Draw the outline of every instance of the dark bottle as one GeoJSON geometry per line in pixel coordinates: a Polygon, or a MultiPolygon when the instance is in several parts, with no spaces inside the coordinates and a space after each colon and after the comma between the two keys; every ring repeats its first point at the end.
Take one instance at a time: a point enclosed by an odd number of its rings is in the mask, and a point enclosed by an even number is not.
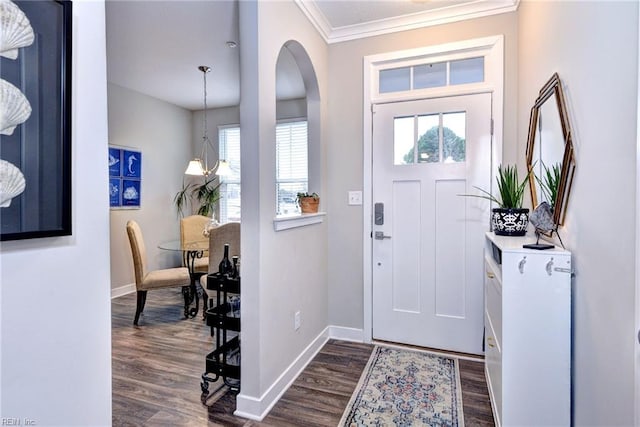
{"type": "Polygon", "coordinates": [[[233,267],[230,260],[229,259],[229,244],[225,244],[224,247],[224,255],[219,265],[219,273],[221,274],[232,275],[233,273],[233,267]]]}
{"type": "Polygon", "coordinates": [[[238,256],[234,256],[232,257],[233,263],[233,271],[232,275],[234,278],[238,278],[239,276],[239,269],[238,262],[239,258],[238,256]]]}

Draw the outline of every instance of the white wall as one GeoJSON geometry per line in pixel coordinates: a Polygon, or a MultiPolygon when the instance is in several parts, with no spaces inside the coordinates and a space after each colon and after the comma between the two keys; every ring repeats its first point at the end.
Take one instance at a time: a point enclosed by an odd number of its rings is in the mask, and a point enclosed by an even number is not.
{"type": "Polygon", "coordinates": [[[569,202],[565,227],[559,229],[564,243],[573,253],[573,261],[576,274],[573,285],[573,421],[576,426],[634,425],[634,284],[636,269],[635,258],[635,181],[638,62],[638,2],[541,2],[523,1],[519,9],[519,83],[518,118],[519,152],[525,150],[530,109],[540,88],[557,71],[563,83],[576,153],[576,172],[569,202]]]}
{"type": "Polygon", "coordinates": [[[107,95],[105,53],[104,1],[73,2],[72,167],[72,236],[9,242],[1,244],[1,317],[2,391],[1,418],[30,418],[39,426],[107,426],[111,424],[111,362],[108,199],[106,190],[107,174],[107,95]]]}
{"type": "Polygon", "coordinates": [[[137,221],[142,229],[145,241],[149,268],[153,269],[179,266],[181,262],[180,254],[158,249],[157,245],[161,242],[179,239],[179,218],[173,203],[173,197],[181,188],[186,166],[191,158],[192,120],[190,111],[111,83],[108,86],[109,144],[132,147],[142,150],[143,159],[142,170],[141,209],[123,209],[110,211],[110,231],[111,283],[112,289],[127,290],[119,288],[135,283],[130,247],[126,231],[126,222],[130,219],[137,221]]]}
{"type": "MultiPolygon", "coordinates": [[[[243,280],[242,329],[243,339],[242,390],[237,400],[238,410],[247,415],[260,416],[272,401],[274,391],[282,386],[281,376],[291,372],[288,368],[327,327],[327,224],[320,224],[279,232],[273,232],[273,219],[275,215],[275,126],[276,120],[275,79],[276,63],[281,48],[288,40],[297,40],[305,49],[311,59],[320,87],[319,102],[309,109],[310,134],[317,134],[319,148],[313,157],[317,160],[319,175],[323,175],[323,152],[327,73],[327,47],[315,30],[293,2],[240,2],[240,40],[242,101],[240,105],[242,141],[242,258],[243,280]],[[297,331],[293,330],[295,310],[301,310],[303,326],[297,331]],[[312,123],[314,115],[322,116],[321,123],[312,123]]],[[[316,179],[312,189],[323,196],[325,187],[322,179],[316,179]]]]}
{"type": "Polygon", "coordinates": [[[362,235],[371,233],[369,227],[363,229],[362,209],[358,206],[348,206],[347,201],[348,190],[363,190],[363,144],[371,143],[363,140],[362,129],[363,105],[363,56],[503,34],[505,42],[504,98],[504,160],[513,163],[518,155],[516,139],[517,52],[517,17],[516,12],[483,18],[330,45],[329,78],[327,156],[327,209],[329,213],[329,264],[328,276],[329,292],[329,324],[359,329],[363,328],[363,277],[362,267],[363,251],[371,249],[362,247],[362,235]]]}

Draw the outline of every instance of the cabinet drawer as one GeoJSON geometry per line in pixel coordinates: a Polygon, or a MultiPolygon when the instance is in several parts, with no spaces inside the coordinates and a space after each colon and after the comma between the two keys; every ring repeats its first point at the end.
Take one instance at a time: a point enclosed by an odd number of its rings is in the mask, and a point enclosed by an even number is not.
{"type": "Polygon", "coordinates": [[[490,270],[487,270],[487,276],[485,279],[485,291],[486,311],[495,332],[495,338],[500,346],[502,346],[502,290],[499,282],[495,277],[491,278],[489,276],[490,270]]]}
{"type": "Polygon", "coordinates": [[[487,384],[493,408],[497,426],[501,426],[502,404],[502,355],[501,350],[495,340],[495,332],[492,328],[485,313],[485,326],[486,330],[485,335],[485,357],[487,380],[487,384]]]}

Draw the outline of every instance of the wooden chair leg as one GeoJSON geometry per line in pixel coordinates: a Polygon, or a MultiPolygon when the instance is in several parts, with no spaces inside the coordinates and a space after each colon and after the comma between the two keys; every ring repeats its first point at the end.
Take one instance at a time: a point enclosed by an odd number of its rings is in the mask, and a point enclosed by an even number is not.
{"type": "Polygon", "coordinates": [[[137,291],[137,300],[136,311],[134,320],[133,324],[137,326],[140,315],[142,312],[144,308],[144,306],[146,302],[147,291],[137,291]]]}

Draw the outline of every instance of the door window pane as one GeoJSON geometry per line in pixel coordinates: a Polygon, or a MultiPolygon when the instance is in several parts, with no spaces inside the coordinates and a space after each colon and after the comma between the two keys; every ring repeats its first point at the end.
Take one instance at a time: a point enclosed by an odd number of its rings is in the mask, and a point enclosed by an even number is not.
{"type": "Polygon", "coordinates": [[[419,136],[417,144],[418,148],[418,152],[417,161],[420,163],[432,163],[440,161],[440,131],[439,114],[432,115],[428,115],[418,116],[418,134],[419,136]]]}
{"type": "Polygon", "coordinates": [[[394,117],[394,165],[402,165],[418,163],[447,163],[464,162],[466,158],[466,112],[453,112],[451,113],[440,113],[406,117],[394,117]]]}
{"type": "Polygon", "coordinates": [[[413,89],[419,89],[437,87],[446,86],[446,62],[440,62],[442,63],[427,64],[415,66],[413,67],[414,77],[414,84],[413,89]]]}
{"type": "Polygon", "coordinates": [[[400,117],[394,118],[394,165],[402,165],[415,163],[414,151],[415,141],[415,125],[414,116],[409,117],[400,117]]]}
{"type": "Polygon", "coordinates": [[[379,71],[379,92],[384,93],[410,90],[410,67],[405,67],[403,68],[399,68],[383,70],[379,71]]]}
{"type": "Polygon", "coordinates": [[[465,59],[450,62],[450,84],[453,85],[470,83],[483,82],[484,80],[484,57],[478,57],[476,58],[465,59]]]}
{"type": "Polygon", "coordinates": [[[458,162],[464,162],[466,157],[466,112],[459,112],[457,113],[447,113],[443,114],[443,162],[447,163],[458,162]]]}

